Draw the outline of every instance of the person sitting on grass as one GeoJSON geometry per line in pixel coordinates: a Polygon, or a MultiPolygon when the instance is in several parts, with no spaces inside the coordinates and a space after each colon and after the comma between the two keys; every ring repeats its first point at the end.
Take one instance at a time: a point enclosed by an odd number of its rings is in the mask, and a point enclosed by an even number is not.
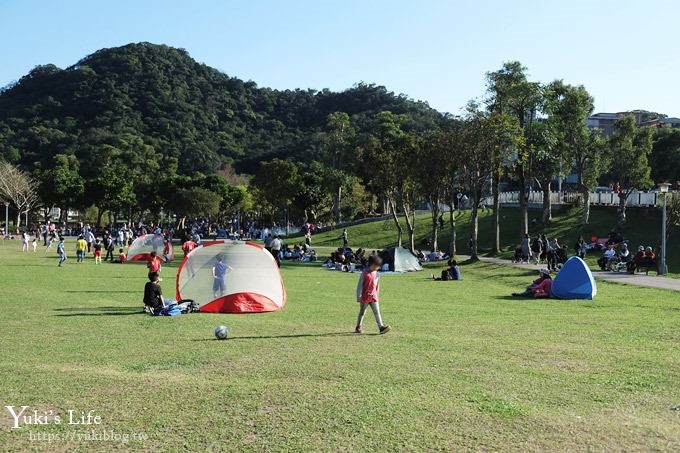
{"type": "Polygon", "coordinates": [[[160,286],[160,278],[158,272],[150,272],[148,276],[149,280],[145,285],[143,303],[144,301],[144,311],[152,315],[159,315],[164,306],[164,300],[161,287],[160,286]]]}
{"type": "Polygon", "coordinates": [[[436,278],[433,273],[431,278],[435,281],[455,281],[462,280],[461,273],[456,260],[450,259],[447,264],[449,266],[441,272],[441,278],[436,278]]]}
{"type": "Polygon", "coordinates": [[[552,278],[548,269],[541,269],[540,272],[539,278],[535,280],[528,286],[524,292],[520,293],[513,293],[512,296],[517,297],[549,298],[551,293],[552,278]]]}

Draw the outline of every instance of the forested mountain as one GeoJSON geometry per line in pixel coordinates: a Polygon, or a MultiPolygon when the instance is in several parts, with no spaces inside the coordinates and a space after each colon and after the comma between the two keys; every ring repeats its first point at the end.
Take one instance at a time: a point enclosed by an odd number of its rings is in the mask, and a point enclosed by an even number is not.
{"type": "Polygon", "coordinates": [[[260,161],[276,157],[312,159],[317,148],[317,136],[324,126],[328,115],[336,111],[346,112],[359,132],[363,131],[377,112],[387,110],[407,116],[405,127],[420,130],[427,129],[440,120],[441,115],[427,105],[390,92],[382,86],[362,84],[341,92],[306,90],[281,91],[259,87],[252,81],[244,81],[193,60],[185,50],[147,42],[100,50],[65,69],[50,65],[38,66],[16,83],[6,87],[0,93],[0,157],[19,164],[28,170],[52,168],[55,155],[76,156],[82,167],[104,165],[107,147],[121,149],[134,147],[133,154],[145,160],[166,161],[160,165],[177,166],[179,174],[211,173],[226,163],[234,163],[237,169],[250,173],[255,171],[260,161]]]}

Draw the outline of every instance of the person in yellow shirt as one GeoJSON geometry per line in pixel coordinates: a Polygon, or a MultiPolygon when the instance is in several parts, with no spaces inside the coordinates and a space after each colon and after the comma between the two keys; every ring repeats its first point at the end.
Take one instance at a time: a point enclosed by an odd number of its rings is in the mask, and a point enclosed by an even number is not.
{"type": "Polygon", "coordinates": [[[84,260],[87,248],[87,243],[84,239],[82,235],[80,235],[76,243],[76,252],[77,262],[83,262],[84,260]]]}

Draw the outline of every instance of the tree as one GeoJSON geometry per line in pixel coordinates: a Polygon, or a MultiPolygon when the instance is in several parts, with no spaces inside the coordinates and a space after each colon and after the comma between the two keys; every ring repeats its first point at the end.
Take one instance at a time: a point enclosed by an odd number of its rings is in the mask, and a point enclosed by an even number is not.
{"type": "Polygon", "coordinates": [[[617,182],[620,187],[619,194],[618,221],[620,228],[626,224],[626,203],[631,194],[636,190],[649,188],[653,185],[649,160],[653,145],[653,130],[647,127],[637,128],[634,115],[627,115],[614,122],[614,133],[610,139],[611,165],[609,174],[612,179],[617,182]]]}
{"type": "Polygon", "coordinates": [[[652,172],[651,176],[653,180],[658,182],[665,181],[673,182],[680,181],[680,129],[676,129],[668,127],[663,127],[656,130],[652,151],[650,155],[649,160],[652,172]]]}
{"type": "Polygon", "coordinates": [[[490,113],[479,110],[478,106],[472,103],[468,107],[468,112],[464,121],[461,139],[463,144],[461,162],[464,177],[471,195],[470,233],[471,243],[471,259],[478,259],[478,210],[485,186],[489,183],[494,165],[493,159],[498,149],[509,145],[504,132],[511,128],[511,120],[507,115],[494,112],[490,113]]]}
{"type": "Polygon", "coordinates": [[[582,195],[583,208],[582,223],[586,225],[589,221],[590,209],[590,200],[589,195],[591,188],[595,186],[607,163],[609,154],[604,140],[600,131],[587,129],[587,119],[593,112],[593,99],[584,87],[565,84],[560,81],[555,81],[549,87],[547,100],[550,123],[553,125],[557,140],[556,147],[560,149],[559,153],[569,167],[573,167],[577,176],[577,183],[582,195]]]}
{"type": "Polygon", "coordinates": [[[66,217],[69,209],[80,206],[85,188],[85,182],[83,177],[79,174],[80,165],[78,160],[74,154],[56,154],[53,159],[53,166],[47,170],[37,172],[37,178],[39,182],[39,192],[45,208],[45,221],[47,221],[47,215],[51,207],[59,207],[61,212],[60,222],[66,221],[66,217]]]}
{"type": "Polygon", "coordinates": [[[675,229],[680,229],[680,195],[677,193],[667,193],[662,196],[668,197],[667,201],[666,232],[666,241],[668,242],[670,236],[675,229]]]}
{"type": "MultiPolygon", "coordinates": [[[[303,223],[316,222],[318,214],[324,211],[333,205],[331,209],[340,208],[340,204],[336,204],[331,201],[331,194],[342,194],[342,189],[345,185],[345,181],[340,181],[339,189],[329,194],[324,185],[325,179],[328,174],[335,170],[325,167],[320,162],[314,161],[307,165],[301,166],[300,179],[299,177],[300,185],[294,204],[303,214],[303,223]]],[[[335,211],[336,219],[340,219],[335,211]]],[[[338,198],[333,201],[340,200],[338,198]]]]}
{"type": "Polygon", "coordinates": [[[214,216],[218,214],[220,209],[220,204],[222,200],[220,195],[202,187],[193,187],[189,188],[180,188],[175,192],[174,201],[171,207],[178,215],[178,228],[185,229],[185,218],[199,216],[214,216]]]}
{"type": "Polygon", "coordinates": [[[531,133],[530,144],[533,156],[532,163],[533,167],[532,172],[543,194],[543,214],[542,219],[543,223],[549,223],[552,219],[551,188],[552,180],[563,171],[562,157],[559,146],[558,148],[555,129],[550,122],[536,122],[531,133]]]}
{"type": "Polygon", "coordinates": [[[286,160],[274,159],[262,164],[252,183],[256,186],[264,200],[274,209],[289,209],[295,199],[298,195],[301,185],[300,176],[298,170],[298,166],[293,162],[286,160]]]}
{"type": "MultiPolygon", "coordinates": [[[[429,131],[419,139],[419,152],[414,154],[415,160],[411,166],[413,172],[416,176],[422,193],[428,201],[431,217],[431,232],[430,241],[433,249],[438,251],[438,229],[442,203],[447,201],[447,194],[452,196],[453,179],[460,157],[456,153],[454,130],[456,124],[450,123],[436,130],[429,131]]],[[[449,217],[450,225],[453,231],[452,241],[449,245],[451,255],[455,255],[455,207],[449,204],[450,212],[449,217]]]]}
{"type": "Polygon", "coordinates": [[[399,194],[404,191],[405,177],[409,170],[408,165],[409,160],[405,158],[413,149],[412,137],[408,136],[402,129],[404,118],[386,110],[377,114],[374,120],[371,132],[364,137],[358,148],[359,157],[363,164],[363,178],[367,185],[374,193],[382,195],[387,200],[388,212],[392,215],[397,231],[397,243],[401,247],[403,234],[403,228],[400,223],[397,212],[397,205],[399,194]]]}
{"type": "Polygon", "coordinates": [[[326,131],[323,135],[322,142],[323,153],[326,161],[331,170],[327,172],[327,176],[326,180],[330,185],[332,195],[333,207],[333,215],[338,223],[342,222],[341,212],[342,190],[347,178],[346,170],[349,158],[354,148],[355,130],[350,123],[350,119],[348,114],[344,112],[335,112],[327,116],[326,127],[326,131]]]}
{"type": "Polygon", "coordinates": [[[26,214],[39,202],[39,198],[37,190],[38,184],[30,175],[11,164],[4,162],[0,162],[0,198],[14,205],[17,211],[16,228],[20,227],[21,223],[21,215],[26,214]]]}
{"type": "MultiPolygon", "coordinates": [[[[516,124],[506,122],[510,131],[517,128],[520,135],[524,138],[523,142],[515,139],[514,156],[512,168],[518,182],[520,193],[519,202],[521,213],[520,236],[528,233],[529,223],[528,215],[529,185],[531,180],[532,156],[530,142],[533,127],[544,100],[540,84],[528,81],[527,68],[517,61],[511,61],[503,64],[502,69],[487,74],[488,109],[492,112],[510,115],[516,119],[516,124]]],[[[494,193],[494,215],[496,227],[496,238],[498,235],[498,223],[499,209],[498,196],[494,193]]],[[[498,191],[499,175],[495,175],[491,191],[498,191]]],[[[504,161],[503,156],[498,156],[493,160],[498,166],[504,161]]],[[[500,166],[495,169],[500,174],[501,170],[500,166]]]]}

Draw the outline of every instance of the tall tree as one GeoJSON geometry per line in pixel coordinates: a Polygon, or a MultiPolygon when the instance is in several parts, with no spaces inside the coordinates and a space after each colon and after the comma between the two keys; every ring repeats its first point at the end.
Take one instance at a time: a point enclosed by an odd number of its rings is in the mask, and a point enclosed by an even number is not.
{"type": "Polygon", "coordinates": [[[549,223],[552,219],[552,206],[551,199],[552,187],[551,187],[553,179],[561,173],[563,168],[561,150],[556,145],[555,129],[549,121],[538,122],[534,125],[530,142],[533,157],[532,162],[533,167],[532,172],[536,180],[543,195],[543,212],[542,219],[543,223],[549,223]]]}
{"type": "Polygon", "coordinates": [[[38,185],[36,181],[27,173],[21,170],[15,166],[6,162],[0,162],[0,199],[8,201],[16,208],[17,216],[15,225],[17,228],[21,226],[21,215],[26,214],[39,203],[39,198],[37,189],[38,185]]]}
{"type": "Polygon", "coordinates": [[[39,191],[45,210],[45,221],[51,207],[56,207],[60,208],[61,216],[60,221],[66,221],[66,217],[69,209],[81,207],[82,197],[84,193],[85,185],[85,181],[79,172],[80,163],[74,154],[56,154],[53,159],[53,166],[47,169],[37,171],[37,178],[39,182],[39,191]]]}
{"type": "Polygon", "coordinates": [[[298,166],[293,162],[286,160],[274,159],[271,161],[263,163],[252,181],[253,185],[257,187],[264,199],[275,209],[284,210],[290,208],[298,194],[301,186],[298,166]]]}
{"type": "Polygon", "coordinates": [[[478,210],[485,187],[489,184],[494,165],[493,158],[499,147],[505,147],[509,145],[504,132],[511,128],[511,121],[507,115],[493,112],[489,113],[482,111],[474,104],[469,104],[461,139],[463,144],[462,167],[466,182],[471,195],[470,233],[471,245],[471,259],[478,259],[478,210]]]}
{"type": "Polygon", "coordinates": [[[596,184],[606,165],[609,155],[600,131],[587,129],[587,119],[593,112],[593,99],[584,87],[565,84],[561,81],[554,81],[547,91],[547,108],[549,115],[549,120],[556,134],[556,146],[567,165],[575,170],[577,177],[577,183],[582,194],[583,209],[582,218],[582,224],[588,224],[590,215],[590,191],[596,184]]]}
{"type": "Polygon", "coordinates": [[[618,221],[620,228],[626,224],[626,208],[627,200],[634,191],[649,188],[653,185],[649,160],[653,145],[653,130],[647,127],[637,128],[634,115],[626,115],[615,122],[613,134],[610,139],[611,155],[611,165],[609,175],[620,187],[619,194],[618,221]]]}
{"type": "Polygon", "coordinates": [[[333,212],[335,219],[339,224],[342,221],[341,214],[342,191],[346,178],[351,155],[354,148],[355,130],[351,124],[350,119],[348,114],[344,112],[335,112],[328,115],[326,121],[326,130],[322,137],[322,145],[323,151],[327,165],[333,170],[327,173],[327,179],[331,186],[331,190],[333,203],[333,212]]]}
{"type": "Polygon", "coordinates": [[[366,135],[360,143],[358,149],[359,157],[363,164],[363,178],[367,185],[375,193],[384,196],[393,219],[397,230],[397,243],[401,247],[403,236],[403,228],[399,220],[397,208],[399,194],[404,184],[404,176],[408,171],[408,160],[403,157],[412,150],[412,141],[401,128],[405,118],[388,111],[382,111],[375,116],[370,133],[366,135]]]}
{"type": "MultiPolygon", "coordinates": [[[[451,189],[453,185],[453,177],[461,157],[454,153],[458,150],[454,143],[454,124],[448,124],[443,127],[424,134],[420,140],[419,151],[415,156],[417,160],[411,167],[419,181],[419,185],[422,189],[422,194],[427,198],[431,216],[431,231],[430,240],[433,250],[439,250],[438,242],[441,211],[441,205],[447,202],[451,211],[449,215],[450,227],[455,230],[455,210],[447,201],[447,194],[451,195],[451,189]]],[[[455,242],[449,245],[451,255],[455,253],[455,242]]]]}
{"type": "MultiPolygon", "coordinates": [[[[517,121],[516,125],[519,129],[519,133],[524,137],[524,141],[516,141],[514,152],[513,172],[518,182],[520,193],[519,202],[521,214],[520,229],[521,236],[527,233],[529,228],[528,209],[532,162],[531,147],[529,143],[535,121],[543,103],[542,90],[539,83],[528,81],[527,68],[517,61],[510,61],[503,64],[502,69],[487,74],[488,107],[490,111],[513,116],[517,121]]],[[[500,176],[496,174],[492,186],[494,192],[494,215],[497,232],[498,230],[499,205],[497,192],[500,176]]],[[[516,128],[514,124],[507,123],[510,129],[516,128]]],[[[502,158],[494,160],[498,163],[502,162],[502,158]]],[[[499,166],[496,173],[500,172],[499,166]]]]}

